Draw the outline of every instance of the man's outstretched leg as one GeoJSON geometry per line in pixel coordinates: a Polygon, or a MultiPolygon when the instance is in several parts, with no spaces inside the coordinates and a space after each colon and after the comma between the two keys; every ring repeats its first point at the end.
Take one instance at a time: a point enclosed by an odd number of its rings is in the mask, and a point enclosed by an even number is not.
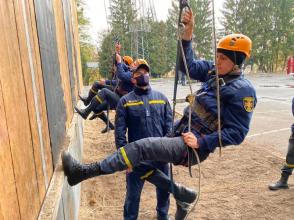
{"type": "Polygon", "coordinates": [[[79,95],[80,100],[83,101],[84,105],[86,106],[90,104],[91,100],[95,97],[99,90],[100,88],[101,90],[101,84],[97,81],[95,82],[94,82],[86,97],[83,97],[79,95]]]}
{"type": "MultiPolygon", "coordinates": [[[[110,174],[119,171],[138,166],[142,162],[148,160],[163,162],[169,162],[177,164],[181,163],[185,157],[187,149],[181,137],[176,137],[174,138],[147,138],[136,141],[126,145],[127,146],[121,148],[116,152],[106,158],[103,161],[84,165],[79,163],[71,157],[69,153],[62,153],[62,161],[65,174],[68,178],[69,185],[75,185],[82,181],[95,176],[110,174]]],[[[179,185],[170,181],[166,175],[159,172],[157,172],[152,176],[148,177],[146,180],[152,183],[158,187],[166,190],[172,193],[177,201],[177,209],[176,220],[184,219],[187,213],[191,203],[195,200],[197,196],[196,192],[179,185]]]]}
{"type": "Polygon", "coordinates": [[[86,120],[89,115],[92,111],[94,111],[95,108],[97,108],[97,106],[101,105],[102,102],[99,96],[97,94],[91,101],[89,105],[84,109],[79,109],[76,105],[74,108],[79,115],[84,119],[86,120]]]}
{"type": "Polygon", "coordinates": [[[117,171],[120,171],[137,166],[142,162],[148,160],[163,162],[172,162],[178,164],[182,161],[182,158],[186,151],[186,147],[181,137],[174,138],[148,138],[142,139],[128,144],[124,147],[120,147],[118,151],[112,154],[100,162],[93,163],[84,165],[75,160],[68,152],[62,152],[62,161],[65,174],[68,178],[69,185],[74,185],[86,179],[103,174],[111,174],[117,171]]]}

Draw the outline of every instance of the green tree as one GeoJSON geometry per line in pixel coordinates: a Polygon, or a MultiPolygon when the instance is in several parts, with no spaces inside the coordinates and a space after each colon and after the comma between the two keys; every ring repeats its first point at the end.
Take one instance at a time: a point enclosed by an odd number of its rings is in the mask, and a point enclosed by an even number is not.
{"type": "MultiPolygon", "coordinates": [[[[195,53],[198,57],[211,60],[213,58],[212,37],[212,18],[211,1],[203,0],[193,0],[189,2],[194,14],[194,23],[195,23],[193,31],[193,45],[195,53]]],[[[179,0],[172,0],[172,6],[169,10],[169,13],[167,21],[167,32],[166,30],[168,42],[167,49],[167,59],[168,67],[171,69],[175,67],[177,47],[177,31],[179,11],[179,0]]]]}
{"type": "Polygon", "coordinates": [[[87,67],[86,63],[93,60],[94,57],[97,56],[95,52],[95,46],[90,43],[91,38],[89,34],[89,27],[90,23],[88,18],[86,17],[84,13],[85,1],[83,0],[76,0],[77,6],[78,24],[79,34],[79,38],[81,57],[82,72],[83,78],[83,83],[87,85],[88,84],[89,84],[90,75],[90,71],[87,67]]]}
{"type": "Polygon", "coordinates": [[[278,1],[274,0],[226,0],[224,4],[224,10],[222,11],[224,16],[222,23],[225,33],[243,33],[249,36],[253,42],[252,56],[256,65],[257,65],[258,70],[265,72],[274,72],[283,69],[286,60],[293,50],[293,23],[290,22],[293,17],[293,13],[291,10],[293,7],[293,0],[282,0],[278,1]]]}
{"type": "Polygon", "coordinates": [[[109,18],[111,26],[112,31],[111,32],[113,36],[117,36],[119,39],[122,45],[122,53],[125,55],[130,55],[131,53],[131,39],[130,26],[135,20],[137,16],[132,1],[126,0],[112,0],[110,5],[111,17],[109,18]]]}
{"type": "Polygon", "coordinates": [[[115,42],[112,34],[108,32],[106,32],[106,33],[102,35],[101,45],[98,52],[99,60],[99,70],[101,74],[104,78],[112,78],[113,58],[113,56],[115,52],[114,48],[115,42]]]}
{"type": "Polygon", "coordinates": [[[176,63],[177,43],[177,31],[179,12],[179,5],[178,0],[172,0],[172,5],[170,9],[168,11],[168,17],[166,23],[166,45],[165,43],[166,49],[166,58],[167,66],[168,70],[171,70],[175,68],[176,63]]]}
{"type": "Polygon", "coordinates": [[[112,76],[113,60],[113,56],[115,52],[115,44],[118,40],[122,46],[121,51],[121,55],[131,55],[131,39],[130,26],[134,21],[136,17],[136,14],[131,1],[125,0],[112,0],[110,6],[111,15],[109,18],[109,23],[110,28],[109,32],[102,34],[101,39],[101,45],[98,52],[99,62],[99,70],[102,76],[106,78],[111,78],[112,76]]]}
{"type": "Polygon", "coordinates": [[[166,34],[166,23],[161,21],[162,22],[151,22],[149,23],[151,27],[151,32],[147,35],[149,47],[148,48],[148,61],[151,67],[151,71],[153,75],[153,76],[158,77],[162,76],[166,71],[168,71],[167,59],[167,55],[166,51],[167,51],[166,45],[167,39],[165,32],[166,34]]]}
{"type": "Polygon", "coordinates": [[[205,59],[212,60],[213,58],[212,36],[213,25],[212,20],[212,10],[211,1],[203,0],[195,0],[190,2],[191,6],[191,7],[194,13],[194,21],[195,25],[194,27],[193,34],[194,36],[193,41],[195,45],[195,51],[197,56],[205,59]]]}

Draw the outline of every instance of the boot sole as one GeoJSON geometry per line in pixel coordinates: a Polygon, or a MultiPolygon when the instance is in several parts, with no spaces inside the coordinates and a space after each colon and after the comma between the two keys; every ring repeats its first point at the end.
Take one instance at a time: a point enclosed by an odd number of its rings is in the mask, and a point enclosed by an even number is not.
{"type": "Polygon", "coordinates": [[[66,161],[70,161],[69,157],[70,159],[70,157],[68,152],[64,151],[63,151],[61,156],[63,169],[64,171],[65,176],[68,176],[69,174],[69,167],[68,163],[64,162],[66,161]]]}
{"type": "Polygon", "coordinates": [[[63,151],[61,156],[62,162],[64,173],[64,174],[67,178],[67,181],[70,186],[73,186],[77,184],[77,183],[72,181],[69,176],[70,174],[70,170],[69,166],[70,167],[72,163],[72,159],[73,159],[71,155],[70,156],[69,152],[63,151]]]}
{"type": "Polygon", "coordinates": [[[74,107],[74,108],[79,115],[85,120],[88,118],[84,116],[83,116],[80,110],[76,107],[74,107]]]}
{"type": "Polygon", "coordinates": [[[269,189],[273,191],[276,191],[282,189],[289,189],[289,186],[278,187],[274,187],[268,186],[269,189]]]}

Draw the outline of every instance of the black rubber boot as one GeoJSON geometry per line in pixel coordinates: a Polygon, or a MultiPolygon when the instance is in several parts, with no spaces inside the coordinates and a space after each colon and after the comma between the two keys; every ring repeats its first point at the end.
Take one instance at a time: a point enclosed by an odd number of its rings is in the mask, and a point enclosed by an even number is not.
{"type": "Polygon", "coordinates": [[[106,125],[106,126],[101,132],[101,133],[105,133],[111,130],[114,130],[114,126],[111,122],[107,117],[107,116],[103,111],[101,115],[100,113],[98,116],[106,125]]]}
{"type": "Polygon", "coordinates": [[[72,157],[69,153],[64,151],[61,156],[62,160],[62,163],[65,176],[67,176],[67,180],[70,186],[73,186],[89,178],[101,175],[102,174],[100,166],[100,163],[95,162],[97,163],[86,164],[84,165],[80,163],[72,157]]]}
{"type": "Polygon", "coordinates": [[[176,185],[178,186],[174,188],[174,196],[176,200],[177,210],[176,208],[175,220],[184,220],[192,207],[192,203],[196,200],[197,196],[197,193],[194,191],[188,188],[184,187],[180,185],[176,185]]]}
{"type": "Polygon", "coordinates": [[[114,126],[109,120],[109,126],[105,125],[107,126],[102,130],[101,129],[101,133],[103,133],[103,134],[111,130],[114,130],[114,126]]]}
{"type": "Polygon", "coordinates": [[[93,87],[89,90],[88,95],[87,97],[83,97],[79,95],[80,100],[84,103],[85,106],[89,105],[94,96],[98,93],[96,92],[94,92],[93,87]]]}
{"type": "Polygon", "coordinates": [[[275,183],[271,184],[268,186],[270,190],[288,189],[289,187],[287,181],[288,183],[288,179],[290,174],[286,173],[283,172],[281,175],[281,176],[280,180],[275,183]]]}
{"type": "Polygon", "coordinates": [[[96,107],[100,105],[100,102],[95,98],[93,98],[88,106],[84,109],[79,109],[76,105],[74,108],[79,115],[86,120],[89,115],[96,107]]]}
{"type": "Polygon", "coordinates": [[[95,113],[88,119],[91,120],[92,120],[96,118],[100,118],[106,125],[106,127],[100,132],[102,133],[106,133],[107,131],[114,130],[114,126],[109,119],[109,123],[108,120],[108,119],[105,113],[102,111],[103,112],[95,113]],[[109,125],[110,126],[107,126],[107,122],[109,125]]]}
{"type": "Polygon", "coordinates": [[[146,178],[146,180],[153,184],[157,187],[167,191],[173,194],[173,195],[176,200],[177,205],[177,209],[175,217],[175,220],[180,220],[185,219],[186,216],[191,207],[192,203],[196,200],[197,196],[197,193],[191,189],[188,188],[176,183],[172,182],[169,177],[159,170],[157,169],[155,170],[154,170],[153,174],[146,178]]]}

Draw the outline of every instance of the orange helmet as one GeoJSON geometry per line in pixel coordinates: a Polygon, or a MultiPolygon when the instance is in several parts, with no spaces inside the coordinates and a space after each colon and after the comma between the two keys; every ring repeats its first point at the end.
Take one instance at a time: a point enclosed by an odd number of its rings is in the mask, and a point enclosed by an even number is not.
{"type": "Polygon", "coordinates": [[[249,58],[251,53],[252,43],[251,39],[248,37],[242,34],[232,34],[228,35],[219,40],[217,47],[217,49],[223,49],[233,51],[241,52],[245,54],[247,58],[249,58]]]}
{"type": "Polygon", "coordinates": [[[146,64],[145,65],[149,66],[149,65],[145,59],[136,59],[134,63],[135,68],[136,67],[142,64],[146,64]]]}
{"type": "Polygon", "coordinates": [[[133,58],[129,56],[123,56],[123,60],[129,67],[133,62],[133,58]]]}

